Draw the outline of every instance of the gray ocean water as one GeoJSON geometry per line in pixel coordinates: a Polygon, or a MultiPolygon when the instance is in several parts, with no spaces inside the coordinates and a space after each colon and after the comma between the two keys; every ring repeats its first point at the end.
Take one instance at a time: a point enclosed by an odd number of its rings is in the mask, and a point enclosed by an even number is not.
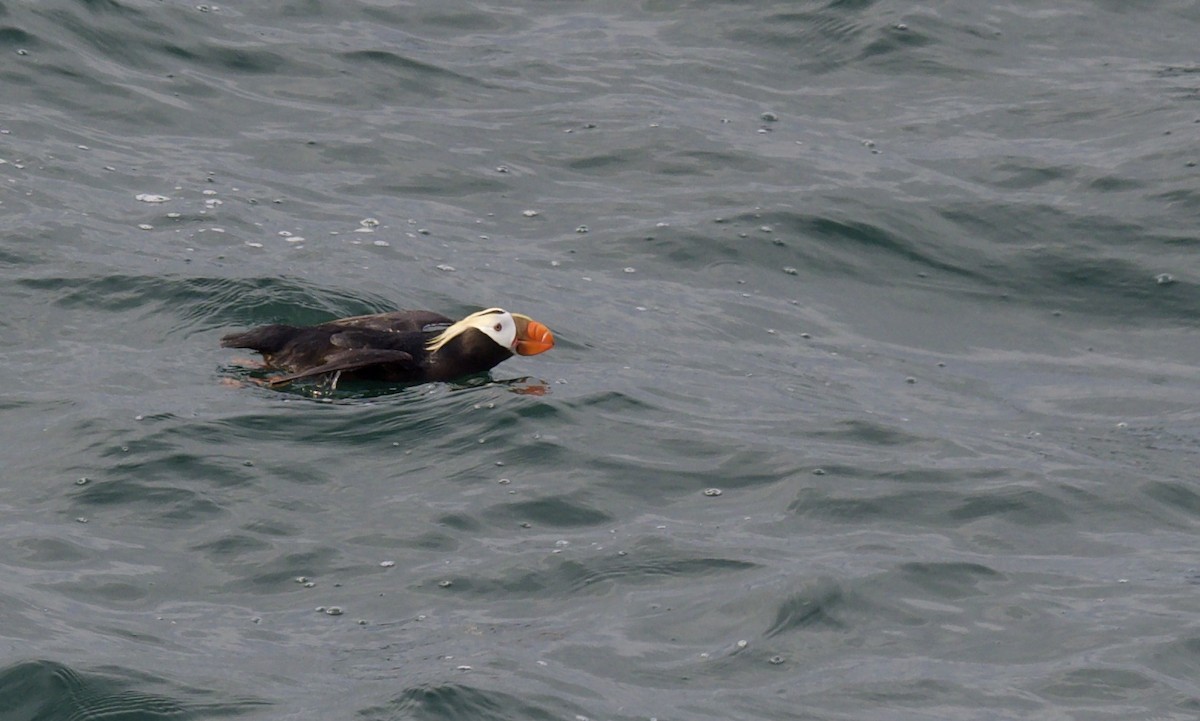
{"type": "Polygon", "coordinates": [[[1200,5],[1190,1],[823,2],[487,2],[96,0],[0,0],[0,720],[125,721],[160,719],[821,719],[1196,719],[1200,709],[1200,5]],[[228,382],[245,376],[218,338],[257,323],[306,323],[395,308],[427,308],[454,316],[496,304],[538,318],[557,333],[557,349],[496,367],[491,382],[273,390],[228,382]]]}

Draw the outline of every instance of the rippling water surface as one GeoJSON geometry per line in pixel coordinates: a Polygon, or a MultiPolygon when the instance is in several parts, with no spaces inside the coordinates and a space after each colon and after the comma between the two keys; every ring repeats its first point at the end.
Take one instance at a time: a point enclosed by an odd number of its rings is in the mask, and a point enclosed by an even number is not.
{"type": "Polygon", "coordinates": [[[1196,341],[1200,300],[1200,12],[1194,2],[914,3],[831,0],[820,2],[158,2],[147,0],[0,0],[0,358],[7,373],[0,399],[0,718],[25,720],[195,718],[524,719],[1191,719],[1200,715],[1200,344],[1196,341]],[[534,316],[556,331],[557,349],[500,365],[489,380],[399,388],[234,387],[236,354],[217,347],[221,334],[263,322],[304,323],[404,306],[460,314],[495,304],[534,316]]]}

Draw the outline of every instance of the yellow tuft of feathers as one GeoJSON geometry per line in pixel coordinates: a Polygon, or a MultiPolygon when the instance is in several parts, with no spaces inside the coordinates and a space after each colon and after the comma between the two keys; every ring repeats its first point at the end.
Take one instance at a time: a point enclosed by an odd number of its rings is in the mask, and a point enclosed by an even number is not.
{"type": "Polygon", "coordinates": [[[469,315],[449,326],[426,344],[426,349],[431,352],[435,352],[451,340],[471,328],[477,327],[480,320],[487,316],[506,312],[500,308],[489,308],[469,315]]]}

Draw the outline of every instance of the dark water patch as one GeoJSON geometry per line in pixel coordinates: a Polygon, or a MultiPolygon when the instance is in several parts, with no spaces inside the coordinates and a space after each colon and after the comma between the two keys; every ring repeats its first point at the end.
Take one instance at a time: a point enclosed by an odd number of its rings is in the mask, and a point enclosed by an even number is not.
{"type": "Polygon", "coordinates": [[[398,542],[396,546],[421,550],[451,553],[459,550],[462,544],[458,539],[448,534],[436,532],[427,532],[398,542]]]}
{"type": "Polygon", "coordinates": [[[940,599],[958,600],[986,595],[994,591],[985,584],[1007,580],[1001,573],[981,564],[955,562],[932,563],[926,562],[909,562],[901,565],[897,570],[899,582],[912,587],[923,595],[931,595],[940,599]]]}
{"type": "Polygon", "coordinates": [[[526,598],[544,595],[557,597],[585,592],[602,596],[612,593],[614,586],[625,588],[661,585],[675,579],[682,580],[724,576],[758,568],[756,563],[730,558],[699,556],[681,549],[664,549],[658,544],[636,545],[625,553],[582,560],[561,558],[536,570],[519,567],[504,569],[499,575],[473,576],[456,575],[427,584],[440,593],[486,598],[526,598]]]}
{"type": "Polygon", "coordinates": [[[1168,509],[1174,514],[1181,514],[1195,519],[1200,518],[1200,494],[1195,489],[1194,484],[1181,482],[1154,481],[1143,485],[1143,493],[1147,496],[1168,509]]]}
{"type": "Polygon", "coordinates": [[[846,598],[841,586],[831,583],[808,589],[803,593],[790,596],[781,602],[774,620],[763,633],[763,637],[769,638],[792,631],[811,630],[847,630],[848,624],[838,618],[842,608],[846,605],[846,598]]]}
{"type": "MultiPolygon", "coordinates": [[[[466,195],[497,193],[505,190],[505,185],[501,181],[469,171],[457,170],[450,167],[418,175],[413,173],[404,183],[385,182],[377,186],[380,191],[399,197],[410,197],[414,196],[430,198],[445,197],[457,198],[466,195]]],[[[343,189],[349,191],[354,187],[347,187],[343,189]]]]}
{"type": "Polygon", "coordinates": [[[912,467],[890,469],[864,474],[861,469],[832,466],[821,466],[826,472],[835,475],[857,475],[875,479],[907,484],[961,484],[968,487],[979,487],[986,483],[1013,477],[1014,473],[1011,469],[996,468],[992,469],[962,468],[912,467]]]}
{"type": "Polygon", "coordinates": [[[1194,64],[1187,64],[1183,65],[1168,65],[1158,69],[1155,74],[1159,77],[1164,78],[1185,77],[1200,74],[1200,65],[1194,64]]]}
{"type": "Polygon", "coordinates": [[[595,153],[582,157],[576,157],[565,162],[564,166],[569,169],[586,174],[605,175],[621,173],[643,165],[646,161],[645,148],[624,148],[622,149],[609,149],[601,153],[595,153]]]}
{"type": "Polygon", "coordinates": [[[302,325],[390,309],[385,300],[365,294],[357,295],[313,286],[305,281],[286,278],[241,279],[171,276],[110,275],[99,277],[61,277],[25,278],[17,281],[18,286],[40,293],[52,304],[67,309],[101,310],[113,313],[139,311],[138,317],[166,315],[180,318],[188,334],[213,329],[281,322],[302,325]]]}
{"type": "Polygon", "coordinates": [[[991,177],[990,184],[999,188],[1031,190],[1049,183],[1058,183],[1074,177],[1078,169],[1073,165],[1056,165],[1029,159],[1021,162],[1003,162],[989,165],[988,169],[991,177]]]}
{"type": "Polygon", "coordinates": [[[427,685],[407,689],[385,706],[373,707],[359,710],[358,717],[371,721],[389,721],[403,719],[438,721],[460,720],[497,721],[559,721],[563,718],[587,718],[582,707],[568,701],[540,696],[537,700],[521,698],[507,693],[459,684],[427,685]]]}
{"type": "Polygon", "coordinates": [[[483,530],[483,524],[471,516],[459,513],[447,514],[437,517],[434,521],[439,524],[458,531],[465,532],[477,532],[483,530]]]}
{"type": "MultiPolygon", "coordinates": [[[[158,13],[149,13],[130,5],[104,0],[93,0],[89,2],[76,3],[74,7],[45,8],[38,14],[50,20],[59,31],[70,33],[69,47],[73,56],[87,46],[99,52],[101,56],[121,65],[128,72],[155,67],[151,52],[155,45],[154,38],[169,37],[172,29],[167,23],[158,19],[158,13]],[[82,14],[75,9],[82,5],[86,12],[82,14]]],[[[82,72],[94,73],[95,69],[84,62],[79,64],[82,72]]],[[[76,57],[69,61],[73,64],[84,59],[76,57]]]]}
{"type": "Polygon", "coordinates": [[[1099,192],[1121,192],[1137,190],[1145,188],[1147,184],[1139,179],[1113,175],[1105,175],[1089,182],[1089,187],[1099,192]]]}
{"type": "Polygon", "coordinates": [[[1044,493],[1029,488],[1017,487],[1009,489],[1000,489],[985,493],[970,494],[948,513],[947,520],[966,522],[985,517],[1001,517],[1010,522],[1027,526],[1036,526],[1050,524],[1069,524],[1073,519],[1072,507],[1064,501],[1044,493]]]}
{"type": "Polygon", "coordinates": [[[713,176],[732,171],[747,173],[758,173],[767,171],[770,167],[769,163],[753,156],[721,150],[699,150],[677,151],[667,156],[689,170],[685,174],[713,176]]]}
{"type": "Polygon", "coordinates": [[[639,242],[635,247],[640,254],[651,255],[656,259],[670,262],[684,267],[707,266],[724,261],[732,261],[742,258],[752,251],[753,241],[732,239],[711,234],[682,231],[656,233],[652,238],[639,242]]]}
{"type": "MultiPolygon", "coordinates": [[[[125,459],[112,464],[104,472],[109,478],[136,480],[148,482],[199,482],[219,488],[233,488],[252,485],[258,475],[241,459],[204,458],[191,453],[175,450],[180,446],[170,441],[184,441],[191,436],[185,431],[150,436],[137,442],[136,450],[108,449],[103,455],[125,459]]],[[[84,489],[90,491],[105,484],[98,484],[84,489]]]]}
{"type": "MultiPolygon", "coordinates": [[[[180,69],[179,61],[185,61],[185,67],[205,70],[232,77],[269,75],[277,78],[292,75],[319,75],[324,74],[309,63],[311,58],[285,54],[262,48],[263,42],[247,43],[234,33],[213,28],[203,33],[184,33],[150,32],[145,39],[144,47],[152,49],[161,56],[161,63],[170,65],[174,71],[180,69]]],[[[195,25],[194,15],[181,14],[170,21],[190,25],[195,25]]]]}
{"type": "Polygon", "coordinates": [[[648,143],[637,146],[618,148],[610,147],[581,156],[574,154],[554,161],[563,167],[589,177],[608,177],[617,175],[644,174],[657,178],[659,183],[671,178],[685,178],[696,176],[709,178],[725,176],[734,173],[760,173],[770,169],[768,164],[751,156],[714,149],[682,151],[673,151],[657,144],[648,143]]]}
{"type": "Polygon", "coordinates": [[[894,447],[911,445],[924,441],[921,437],[901,431],[894,427],[890,427],[882,423],[868,420],[857,419],[839,423],[833,429],[812,431],[811,435],[824,440],[858,444],[865,446],[877,446],[894,447]]]}
{"type": "Polygon", "coordinates": [[[919,718],[931,707],[946,708],[951,716],[975,716],[981,718],[1032,718],[1045,711],[1045,705],[1035,700],[1023,689],[999,690],[967,682],[926,677],[918,672],[900,680],[890,681],[867,679],[844,686],[846,702],[855,707],[864,704],[872,708],[884,708],[898,715],[901,709],[911,709],[912,717],[919,718]]]}
{"type": "Polygon", "coordinates": [[[110,608],[145,609],[150,597],[149,588],[120,580],[109,580],[103,576],[95,576],[76,581],[57,582],[45,584],[57,592],[83,603],[110,608]]]}
{"type": "Polygon", "coordinates": [[[163,678],[118,667],[79,670],[51,660],[22,661],[0,669],[0,714],[12,721],[148,721],[164,719],[205,719],[240,715],[267,706],[265,701],[247,699],[222,699],[216,691],[183,687],[163,678]]]}
{"type": "MultiPolygon", "coordinates": [[[[1189,188],[1184,189],[1172,190],[1157,194],[1153,197],[1169,203],[1176,204],[1193,212],[1200,208],[1200,190],[1189,188]]],[[[1174,245],[1192,246],[1200,243],[1200,238],[1195,233],[1172,239],[1164,239],[1168,243],[1174,245]]]]}
{"type": "Polygon", "coordinates": [[[434,83],[448,81],[484,86],[479,80],[439,66],[424,62],[387,50],[359,50],[341,53],[338,57],[361,69],[367,67],[379,68],[391,72],[390,82],[399,83],[397,90],[436,97],[443,93],[434,83]]]}
{"type": "Polygon", "coordinates": [[[853,494],[810,488],[803,489],[789,506],[789,511],[802,517],[815,518],[844,523],[866,523],[887,520],[909,524],[932,524],[938,526],[968,524],[981,519],[1001,520],[1025,527],[1069,524],[1074,517],[1069,505],[1059,498],[1021,486],[962,494],[948,490],[915,490],[867,495],[861,492],[853,494]]]}
{"type": "Polygon", "coordinates": [[[77,3],[91,12],[99,14],[109,13],[120,16],[124,18],[134,18],[141,17],[145,14],[139,9],[132,6],[126,2],[120,2],[117,0],[76,0],[77,3]]]}
{"type": "MultiPolygon", "coordinates": [[[[0,263],[7,264],[14,266],[25,266],[34,264],[37,259],[35,255],[26,253],[22,254],[11,248],[0,248],[0,263]]],[[[6,236],[6,242],[12,240],[12,236],[6,236]]]]}
{"type": "Polygon", "coordinates": [[[16,27],[7,26],[5,27],[0,27],[0,47],[4,47],[10,53],[17,49],[39,48],[41,44],[35,36],[26,31],[16,27]]]}
{"type": "Polygon", "coordinates": [[[801,491],[788,507],[789,512],[804,517],[851,524],[876,523],[882,520],[891,520],[919,524],[938,524],[959,502],[959,496],[953,492],[911,491],[866,497],[847,494],[841,495],[810,488],[801,491]]]}
{"type": "MultiPolygon", "coordinates": [[[[979,279],[978,254],[969,246],[940,244],[927,226],[936,221],[911,213],[899,214],[858,207],[843,217],[774,210],[738,213],[716,219],[721,221],[710,227],[690,228],[655,228],[647,237],[629,240],[621,246],[628,253],[635,253],[631,261],[670,261],[670,268],[682,267],[715,273],[715,268],[731,263],[740,285],[756,275],[746,272],[751,268],[769,272],[772,278],[784,278],[775,275],[790,267],[788,274],[814,279],[832,276],[896,284],[935,274],[966,285],[979,279]]],[[[779,284],[763,285],[761,280],[741,290],[765,292],[779,284]]]]}
{"type": "Polygon", "coordinates": [[[1046,205],[1027,205],[1017,209],[998,206],[945,208],[940,215],[962,228],[965,235],[990,240],[987,256],[979,258],[977,281],[992,291],[1005,292],[1007,300],[1077,314],[1094,322],[1098,317],[1136,323],[1195,325],[1196,317],[1191,311],[1200,301],[1200,285],[1182,278],[1163,283],[1162,275],[1180,265],[1178,258],[1163,258],[1163,248],[1191,243],[1191,237],[1157,232],[1129,220],[1115,219],[1102,225],[1046,205]],[[1150,256],[1161,259],[1148,264],[1150,256]],[[1133,253],[1140,247],[1145,254],[1133,253]]]}
{"type": "MultiPolygon", "coordinates": [[[[1054,673],[1038,685],[1038,692],[1043,695],[1073,705],[1110,704],[1124,702],[1131,704],[1125,710],[1132,711],[1137,705],[1137,701],[1152,691],[1169,692],[1168,688],[1145,674],[1127,669],[1098,667],[1090,667],[1054,673]]],[[[1119,710],[1108,706],[1109,712],[1119,710]]]]}
{"type": "Polygon", "coordinates": [[[572,591],[589,590],[593,593],[606,593],[612,585],[630,586],[643,585],[655,580],[673,577],[688,578],[701,578],[751,570],[757,567],[756,563],[741,560],[715,557],[699,558],[656,556],[652,550],[643,551],[636,548],[624,555],[580,561],[564,561],[556,572],[570,582],[572,591]]]}
{"type": "Polygon", "coordinates": [[[787,482],[799,470],[790,462],[751,451],[735,450],[723,444],[697,443],[695,439],[678,438],[668,433],[660,433],[658,441],[638,454],[626,453],[624,458],[602,453],[588,464],[603,475],[602,486],[644,500],[653,497],[670,498],[685,494],[697,493],[714,486],[726,489],[760,487],[787,482]]]}
{"type": "Polygon", "coordinates": [[[1146,650],[1146,662],[1150,669],[1176,679],[1194,679],[1200,676],[1200,636],[1183,632],[1182,637],[1164,641],[1146,650]]]}
{"type": "Polygon", "coordinates": [[[211,558],[226,561],[235,561],[248,554],[255,554],[273,549],[274,545],[259,538],[244,534],[234,533],[215,540],[191,546],[191,550],[201,553],[211,558]]]}
{"type": "MultiPolygon", "coordinates": [[[[292,537],[300,534],[299,525],[284,521],[285,516],[268,521],[264,520],[253,521],[242,526],[242,530],[252,533],[280,539],[292,537]]],[[[309,509],[302,508],[299,504],[281,502],[274,505],[282,510],[292,512],[302,512],[309,509]]]]}
{"type": "Polygon", "coordinates": [[[1072,252],[1044,250],[1030,259],[1030,272],[1039,269],[1047,284],[1030,295],[1040,295],[1043,303],[1053,297],[1072,309],[1094,315],[1102,313],[1120,319],[1144,318],[1159,322],[1167,321],[1192,326],[1197,323],[1193,310],[1200,301],[1200,283],[1162,282],[1156,279],[1160,269],[1141,267],[1126,260],[1116,258],[1080,259],[1072,252]],[[1046,289],[1058,289],[1057,294],[1046,289]]]}
{"type": "Polygon", "coordinates": [[[92,482],[78,490],[72,497],[78,511],[91,520],[108,522],[135,523],[142,525],[165,527],[178,527],[201,524],[226,514],[227,510],[217,503],[194,491],[176,486],[168,486],[145,483],[126,478],[119,478],[102,482],[92,482]]]}
{"type": "Polygon", "coordinates": [[[875,61],[881,70],[897,70],[901,68],[907,73],[941,71],[941,74],[951,74],[965,77],[966,73],[929,56],[900,56],[904,59],[896,57],[907,51],[912,51],[935,44],[934,36],[939,28],[928,26],[922,22],[922,30],[916,30],[901,24],[875,30],[876,37],[861,51],[860,59],[875,61]]]}
{"type": "MultiPolygon", "coordinates": [[[[821,240],[822,246],[829,254],[828,259],[842,258],[840,269],[844,271],[862,265],[860,253],[865,252],[875,256],[882,253],[921,267],[972,278],[974,274],[969,268],[940,260],[931,253],[937,249],[927,243],[922,244],[915,240],[915,236],[881,225],[860,220],[787,214],[775,216],[767,219],[770,223],[792,229],[799,235],[821,240]]],[[[820,260],[815,255],[812,260],[820,260]]]]}
{"type": "Polygon", "coordinates": [[[614,519],[610,514],[591,507],[580,501],[560,496],[552,496],[539,499],[500,504],[489,509],[486,516],[495,523],[506,526],[512,526],[519,522],[527,522],[540,527],[568,528],[593,526],[610,522],[614,519]]]}
{"type": "MultiPolygon", "coordinates": [[[[345,394],[351,397],[329,398],[319,386],[293,388],[287,393],[258,388],[230,389],[254,399],[247,402],[264,406],[264,410],[236,415],[218,421],[185,424],[164,432],[160,441],[176,445],[198,437],[217,441],[231,438],[278,442],[304,449],[340,447],[343,454],[355,449],[372,449],[372,457],[412,472],[440,466],[440,475],[450,479],[479,472],[482,463],[519,463],[557,454],[552,445],[532,442],[532,434],[564,413],[539,396],[520,393],[523,384],[485,381],[477,386],[434,384],[416,386],[368,385],[345,394]],[[487,462],[465,450],[474,447],[496,456],[487,462]]],[[[340,464],[330,459],[328,463],[301,470],[316,479],[336,472],[340,464]]]]}
{"type": "MultiPolygon", "coordinates": [[[[422,8],[419,18],[419,23],[432,29],[444,29],[450,31],[454,37],[465,31],[482,32],[494,32],[502,29],[506,26],[501,20],[501,16],[481,11],[469,12],[457,11],[449,9],[440,9],[422,8]]],[[[369,10],[379,11],[373,8],[369,10]]]]}
{"type": "Polygon", "coordinates": [[[40,567],[53,567],[61,565],[72,565],[79,564],[90,559],[92,555],[77,544],[64,540],[49,538],[28,538],[13,543],[14,553],[19,556],[23,564],[40,567]]]}
{"type": "Polygon", "coordinates": [[[604,390],[570,399],[564,403],[569,407],[578,410],[588,409],[622,417],[637,417],[649,411],[656,410],[656,406],[639,397],[616,390],[604,390]]]}
{"type": "Polygon", "coordinates": [[[334,549],[324,548],[303,552],[289,552],[276,546],[277,555],[269,558],[259,558],[252,562],[234,563],[216,559],[226,572],[236,577],[222,586],[224,591],[251,594],[257,596],[266,596],[291,593],[307,590],[297,579],[315,577],[332,572],[341,566],[336,561],[339,555],[334,549]]]}
{"type": "Polygon", "coordinates": [[[871,34],[871,21],[855,16],[873,3],[865,3],[852,8],[836,2],[801,12],[792,11],[773,13],[767,16],[731,22],[723,31],[724,37],[737,44],[772,47],[784,51],[793,58],[798,68],[807,72],[820,74],[836,70],[859,57],[871,34]]]}

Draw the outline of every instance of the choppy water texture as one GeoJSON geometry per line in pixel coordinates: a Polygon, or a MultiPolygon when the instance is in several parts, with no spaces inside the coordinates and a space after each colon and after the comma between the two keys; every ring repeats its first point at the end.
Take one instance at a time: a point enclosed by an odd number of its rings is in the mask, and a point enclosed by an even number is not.
{"type": "Polygon", "coordinates": [[[1195,2],[818,2],[187,2],[172,0],[0,0],[0,358],[7,378],[0,396],[0,718],[18,720],[209,718],[504,719],[1192,719],[1200,715],[1200,390],[1197,310],[1200,306],[1200,10],[1195,2]],[[561,340],[553,353],[503,363],[489,382],[320,392],[224,386],[236,355],[217,346],[221,334],[265,321],[306,322],[403,306],[458,313],[498,304],[545,321],[561,340]]]}

